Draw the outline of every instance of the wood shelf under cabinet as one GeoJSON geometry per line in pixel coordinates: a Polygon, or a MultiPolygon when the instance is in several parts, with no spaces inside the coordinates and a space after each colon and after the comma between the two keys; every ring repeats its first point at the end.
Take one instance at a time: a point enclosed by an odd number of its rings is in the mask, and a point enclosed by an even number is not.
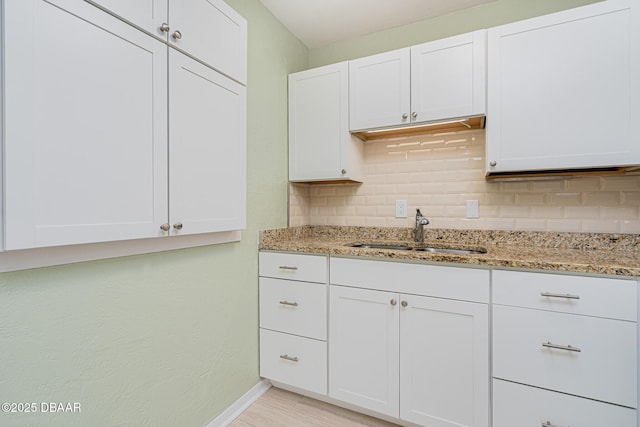
{"type": "Polygon", "coordinates": [[[449,121],[441,123],[427,123],[420,125],[415,125],[407,127],[385,129],[370,131],[355,131],[351,133],[364,141],[385,139],[395,137],[403,137],[419,135],[427,135],[431,134],[455,132],[471,130],[484,129],[486,120],[485,116],[465,118],[458,121],[449,121]]]}

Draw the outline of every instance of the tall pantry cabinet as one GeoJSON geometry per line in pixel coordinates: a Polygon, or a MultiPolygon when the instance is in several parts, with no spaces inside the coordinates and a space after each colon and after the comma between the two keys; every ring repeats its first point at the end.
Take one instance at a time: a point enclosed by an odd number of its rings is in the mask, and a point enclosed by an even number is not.
{"type": "MultiPolygon", "coordinates": [[[[137,16],[124,9],[122,20],[112,15],[122,12],[117,8],[108,13],[87,2],[74,0],[4,0],[3,5],[4,155],[4,246],[6,250],[235,230],[245,228],[246,94],[244,85],[247,47],[236,55],[243,58],[236,68],[220,63],[221,70],[208,67],[219,65],[195,59],[166,45],[159,26],[156,35],[139,30],[153,22],[141,9],[119,3],[120,8],[136,10],[137,16]],[[218,71],[232,75],[236,81],[218,71]]],[[[239,38],[246,44],[246,21],[233,14],[245,36],[239,38]]],[[[155,0],[155,13],[168,3],[155,0]]],[[[116,2],[102,1],[101,6],[105,8],[116,2]]]]}

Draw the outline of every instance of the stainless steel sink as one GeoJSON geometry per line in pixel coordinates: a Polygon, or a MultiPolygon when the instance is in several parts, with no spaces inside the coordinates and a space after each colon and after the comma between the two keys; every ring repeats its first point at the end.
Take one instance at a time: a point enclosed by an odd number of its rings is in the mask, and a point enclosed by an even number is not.
{"type": "Polygon", "coordinates": [[[364,243],[353,243],[346,246],[357,248],[372,249],[377,249],[398,250],[410,250],[414,249],[411,246],[403,245],[384,244],[364,243]]]}
{"type": "Polygon", "coordinates": [[[486,249],[469,249],[447,248],[420,247],[416,248],[412,250],[419,251],[437,253],[466,254],[483,254],[487,252],[486,249]]]}
{"type": "Polygon", "coordinates": [[[443,247],[422,247],[420,246],[416,247],[408,245],[400,244],[369,243],[363,243],[359,242],[357,243],[351,243],[344,245],[350,247],[368,249],[375,249],[398,250],[408,251],[411,250],[424,252],[439,253],[461,254],[465,255],[478,254],[483,254],[487,252],[485,248],[474,248],[474,249],[450,247],[449,248],[443,247]]]}

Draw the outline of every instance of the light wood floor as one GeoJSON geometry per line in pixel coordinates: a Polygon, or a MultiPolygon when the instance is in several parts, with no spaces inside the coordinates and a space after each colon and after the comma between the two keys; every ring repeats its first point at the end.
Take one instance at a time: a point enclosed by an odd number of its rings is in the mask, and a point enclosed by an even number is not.
{"type": "Polygon", "coordinates": [[[303,396],[276,388],[272,387],[230,424],[230,427],[352,427],[360,426],[369,427],[390,427],[396,425],[303,396]]]}

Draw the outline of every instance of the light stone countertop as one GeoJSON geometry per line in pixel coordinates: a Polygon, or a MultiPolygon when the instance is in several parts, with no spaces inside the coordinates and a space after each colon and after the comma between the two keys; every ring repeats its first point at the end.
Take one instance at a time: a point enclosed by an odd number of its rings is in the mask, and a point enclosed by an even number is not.
{"type": "Polygon", "coordinates": [[[634,277],[640,277],[640,235],[628,234],[537,232],[482,230],[425,229],[425,244],[413,243],[411,230],[406,228],[359,227],[339,226],[304,226],[261,231],[259,249],[264,250],[385,259],[415,262],[437,262],[508,268],[543,270],[634,277]],[[378,243],[447,248],[487,249],[485,254],[469,254],[435,253],[410,250],[370,249],[348,247],[348,243],[378,243]]]}

